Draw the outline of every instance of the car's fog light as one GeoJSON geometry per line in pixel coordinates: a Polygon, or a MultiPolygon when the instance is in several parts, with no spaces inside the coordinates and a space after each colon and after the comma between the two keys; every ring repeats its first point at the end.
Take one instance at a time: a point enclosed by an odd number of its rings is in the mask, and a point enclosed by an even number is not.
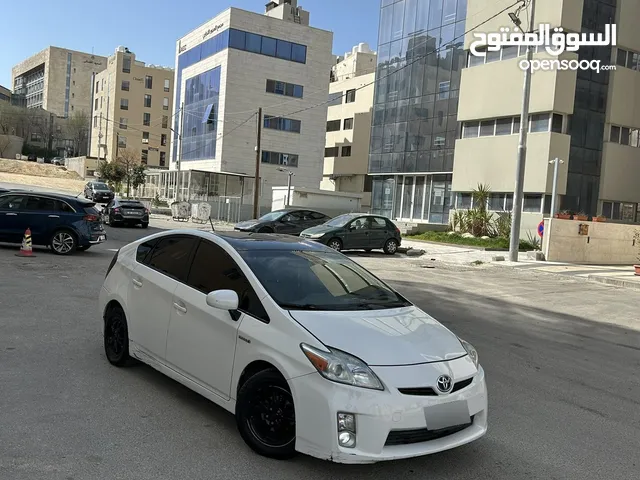
{"type": "Polygon", "coordinates": [[[338,439],[340,446],[348,448],[352,448],[355,447],[356,441],[356,435],[350,432],[344,431],[339,434],[338,439]]]}
{"type": "Polygon", "coordinates": [[[355,415],[350,413],[337,413],[338,441],[340,446],[348,448],[353,448],[356,444],[356,426],[355,415]]]}

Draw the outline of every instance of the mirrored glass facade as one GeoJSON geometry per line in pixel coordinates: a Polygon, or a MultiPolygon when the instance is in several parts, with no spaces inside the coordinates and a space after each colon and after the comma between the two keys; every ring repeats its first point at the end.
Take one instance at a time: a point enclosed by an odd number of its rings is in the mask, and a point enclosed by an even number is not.
{"type": "Polygon", "coordinates": [[[447,224],[452,201],[451,186],[455,141],[459,134],[457,114],[461,72],[465,62],[465,55],[463,50],[467,0],[381,0],[377,70],[374,100],[369,162],[369,173],[373,174],[372,205],[373,212],[395,218],[447,224]]]}
{"type": "Polygon", "coordinates": [[[220,66],[185,80],[185,102],[182,155],[182,160],[186,161],[193,160],[213,159],[216,155],[216,137],[218,129],[218,114],[221,70],[220,66]]]}

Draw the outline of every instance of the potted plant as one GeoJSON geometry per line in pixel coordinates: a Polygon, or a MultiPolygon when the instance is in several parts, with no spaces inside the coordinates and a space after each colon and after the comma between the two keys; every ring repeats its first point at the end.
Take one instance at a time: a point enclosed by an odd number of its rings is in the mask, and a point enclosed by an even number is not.
{"type": "Polygon", "coordinates": [[[573,215],[573,220],[582,221],[587,221],[589,217],[588,216],[587,214],[583,212],[579,212],[579,213],[573,215]]]}
{"type": "Polygon", "coordinates": [[[596,215],[598,216],[594,216],[592,220],[594,222],[605,222],[607,218],[601,215],[596,215]]]}
{"type": "Polygon", "coordinates": [[[635,274],[636,276],[640,276],[640,229],[636,229],[634,235],[634,245],[636,246],[637,252],[637,256],[638,264],[634,264],[635,274]]]}
{"type": "Polygon", "coordinates": [[[570,212],[566,210],[563,210],[561,211],[555,215],[555,218],[567,220],[570,220],[571,218],[571,214],[570,212]]]}

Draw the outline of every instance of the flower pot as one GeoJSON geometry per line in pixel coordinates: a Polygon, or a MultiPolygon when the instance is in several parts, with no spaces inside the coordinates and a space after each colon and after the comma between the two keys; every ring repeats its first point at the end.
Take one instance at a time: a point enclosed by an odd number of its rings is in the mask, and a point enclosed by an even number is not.
{"type": "Polygon", "coordinates": [[[554,216],[558,219],[570,220],[571,219],[571,215],[569,214],[557,214],[554,216]]]}
{"type": "Polygon", "coordinates": [[[605,222],[606,220],[606,218],[604,217],[593,217],[592,221],[595,222],[605,222]]]}
{"type": "Polygon", "coordinates": [[[640,265],[634,265],[635,273],[636,276],[640,276],[640,265]]]}
{"type": "Polygon", "coordinates": [[[586,221],[588,220],[588,216],[584,215],[574,215],[573,218],[573,220],[580,221],[586,221]]]}

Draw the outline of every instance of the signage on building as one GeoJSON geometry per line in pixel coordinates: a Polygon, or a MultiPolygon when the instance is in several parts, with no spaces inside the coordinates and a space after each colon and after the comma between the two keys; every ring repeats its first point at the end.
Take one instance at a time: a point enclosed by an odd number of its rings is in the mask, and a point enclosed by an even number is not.
{"type": "Polygon", "coordinates": [[[224,25],[223,23],[219,24],[218,24],[213,27],[206,30],[203,35],[203,39],[204,39],[213,34],[219,31],[224,25]]]}
{"type": "Polygon", "coordinates": [[[133,80],[136,81],[142,82],[143,80],[143,78],[139,77],[133,77],[133,80]]]}
{"type": "Polygon", "coordinates": [[[178,49],[179,53],[186,51],[186,45],[182,45],[180,40],[179,42],[178,49]]]}

